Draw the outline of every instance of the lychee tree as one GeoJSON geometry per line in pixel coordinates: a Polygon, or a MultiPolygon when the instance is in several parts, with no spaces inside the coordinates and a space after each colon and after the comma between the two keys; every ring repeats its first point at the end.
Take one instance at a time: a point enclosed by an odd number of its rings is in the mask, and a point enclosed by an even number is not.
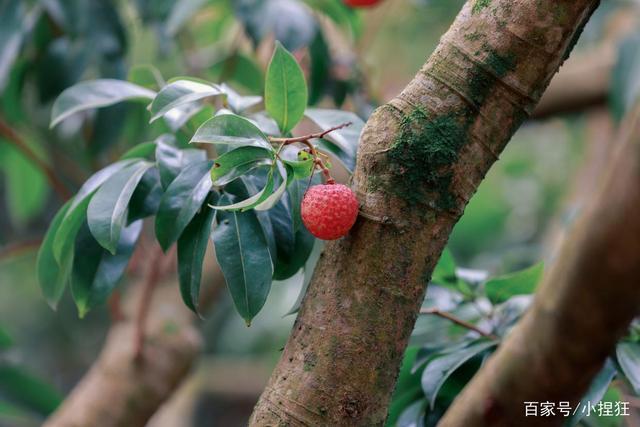
{"type": "MultiPolygon", "coordinates": [[[[352,185],[362,204],[355,226],[346,238],[330,243],[318,266],[284,353],[252,416],[251,425],[381,425],[387,416],[388,406],[405,349],[429,281],[452,228],[481,180],[522,121],[530,114],[554,73],[567,56],[598,1],[478,1],[469,1],[429,61],[399,96],[375,111],[360,137],[360,149],[352,185]]],[[[314,214],[329,204],[321,201],[331,190],[329,152],[351,167],[362,122],[342,112],[305,109],[305,85],[294,60],[278,47],[267,75],[265,97],[266,114],[250,110],[258,100],[240,96],[227,87],[189,79],[172,80],[158,94],[135,87],[127,98],[150,100],[151,120],[174,117],[197,128],[189,140],[217,150],[212,156],[176,144],[169,160],[162,160],[163,139],[140,145],[121,159],[126,164],[114,174],[101,170],[57,216],[40,255],[40,264],[49,263],[63,280],[44,290],[54,304],[68,279],[81,314],[103,300],[121,273],[143,217],[155,214],[156,238],[165,250],[177,241],[182,297],[197,312],[201,261],[211,228],[218,258],[238,310],[248,323],[260,308],[280,265],[302,268],[308,250],[301,224],[304,194],[313,195],[313,178],[325,176],[327,187],[307,202],[314,214]],[[180,106],[218,98],[217,112],[183,113],[180,106]],[[305,114],[321,128],[318,132],[295,136],[288,133],[305,114]],[[279,208],[289,213],[286,227],[290,252],[284,251],[277,221],[288,217],[275,214],[279,208]],[[139,190],[146,175],[157,173],[155,192],[139,190]],[[99,266],[88,267],[82,257],[90,253],[85,243],[93,245],[99,266]],[[132,203],[137,192],[142,204],[132,203]],[[354,139],[344,136],[356,130],[354,139]]],[[[595,360],[572,393],[582,393],[604,358],[595,360]]],[[[575,282],[559,273],[559,289],[575,289],[575,282]]],[[[471,396],[473,410],[486,407],[482,394],[471,396]]],[[[481,342],[478,354],[493,348],[493,343],[481,342]]],[[[309,221],[309,228],[322,223],[325,215],[309,221]]],[[[621,325],[628,320],[627,311],[615,321],[621,325]]],[[[114,91],[89,91],[108,98],[114,91]]],[[[92,109],[112,100],[85,104],[92,109]]],[[[474,413],[480,426],[486,414],[474,413]]],[[[68,99],[81,99],[71,91],[67,92],[68,99]]]]}

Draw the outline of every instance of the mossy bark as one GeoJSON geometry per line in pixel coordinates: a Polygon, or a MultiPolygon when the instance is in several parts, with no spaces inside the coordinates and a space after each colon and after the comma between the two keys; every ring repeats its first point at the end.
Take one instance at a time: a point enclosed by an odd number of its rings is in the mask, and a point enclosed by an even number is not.
{"type": "Polygon", "coordinates": [[[439,425],[445,427],[470,426],[546,426],[561,425],[567,420],[556,411],[557,417],[525,417],[524,402],[569,401],[575,407],[632,319],[640,311],[640,289],[637,284],[640,272],[640,107],[621,134],[625,142],[615,158],[605,184],[599,191],[579,223],[575,225],[550,272],[537,293],[533,306],[506,339],[499,349],[456,400],[439,425]]]}
{"type": "Polygon", "coordinates": [[[375,111],[363,131],[353,185],[361,204],[361,215],[349,236],[326,246],[281,359],[251,417],[250,426],[382,426],[404,351],[426,289],[426,285],[454,224],[459,219],[467,202],[518,126],[530,115],[548,83],[570,51],[584,24],[599,2],[592,0],[480,0],[468,2],[427,63],[399,96],[375,111]]]}

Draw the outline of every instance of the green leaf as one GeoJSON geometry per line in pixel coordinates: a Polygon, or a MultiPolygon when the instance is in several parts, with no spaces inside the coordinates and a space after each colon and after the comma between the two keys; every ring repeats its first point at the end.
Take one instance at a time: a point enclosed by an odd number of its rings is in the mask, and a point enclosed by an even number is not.
{"type": "Polygon", "coordinates": [[[111,79],[98,79],[79,83],[63,91],[53,104],[52,110],[50,127],[52,128],[60,122],[75,113],[84,110],[109,106],[127,100],[146,100],[153,99],[156,93],[150,90],[126,81],[111,79]]]}
{"type": "Polygon", "coordinates": [[[293,171],[293,180],[303,179],[307,178],[313,174],[314,170],[314,158],[307,152],[303,150],[299,151],[296,160],[290,160],[284,159],[283,162],[293,171]]]}
{"type": "Polygon", "coordinates": [[[115,255],[120,238],[120,234],[127,220],[128,206],[132,196],[142,177],[154,164],[147,162],[138,162],[119,171],[109,178],[96,192],[89,203],[87,213],[87,220],[91,232],[100,245],[115,255]]]}
{"type": "Polygon", "coordinates": [[[60,267],[60,274],[61,280],[66,281],[70,273],[73,260],[73,252],[74,242],[76,234],[86,217],[87,208],[94,192],[109,178],[119,171],[137,161],[133,159],[117,161],[116,162],[95,173],[85,182],[76,195],[71,201],[66,213],[55,235],[52,247],[54,256],[60,267]]]}
{"type": "Polygon", "coordinates": [[[161,89],[153,100],[149,108],[152,115],[150,122],[153,122],[167,113],[172,109],[210,97],[222,94],[220,88],[214,85],[187,79],[183,80],[177,80],[170,83],[161,89]]]}
{"type": "Polygon", "coordinates": [[[234,114],[220,114],[208,120],[199,127],[190,142],[222,144],[236,146],[255,146],[265,148],[269,150],[273,149],[266,135],[248,119],[234,114]]]}
{"type": "Polygon", "coordinates": [[[632,342],[622,342],[617,345],[616,350],[617,359],[622,371],[632,386],[636,394],[640,394],[640,343],[632,342]]]}
{"type": "Polygon", "coordinates": [[[127,265],[133,252],[136,243],[142,229],[142,221],[136,221],[121,231],[119,240],[113,254],[104,249],[94,238],[86,221],[78,232],[76,240],[71,287],[72,294],[78,309],[79,317],[83,318],[90,309],[105,302],[124,274],[127,265]]]}
{"type": "Polygon", "coordinates": [[[0,350],[5,350],[9,348],[13,345],[13,341],[11,337],[4,329],[0,327],[0,350]]]}
{"type": "Polygon", "coordinates": [[[36,264],[37,277],[44,297],[52,308],[55,309],[65,289],[70,271],[61,268],[53,253],[53,245],[56,234],[70,206],[71,202],[69,201],[60,209],[53,219],[39,249],[36,264]]]}
{"type": "Polygon", "coordinates": [[[222,205],[214,206],[214,209],[218,210],[227,211],[241,210],[245,211],[256,207],[264,202],[273,194],[274,188],[274,181],[273,170],[270,170],[267,176],[266,183],[262,190],[251,196],[239,202],[228,205],[222,205]]]}
{"type": "MultiPolygon", "coordinates": [[[[216,214],[215,210],[204,204],[199,212],[187,226],[177,242],[177,253],[180,290],[182,298],[186,305],[196,313],[198,313],[199,297],[203,263],[211,231],[212,223],[216,214]]],[[[215,200],[209,200],[211,204],[215,200]]]]}
{"type": "MultiPolygon", "coordinates": [[[[281,161],[277,161],[275,165],[278,171],[278,178],[280,182],[278,186],[274,191],[258,204],[253,207],[256,211],[263,211],[271,209],[282,197],[284,194],[291,177],[293,176],[293,172],[289,169],[284,166],[281,161]]],[[[275,180],[274,183],[275,186],[275,180]]]]}
{"type": "Polygon", "coordinates": [[[275,50],[267,70],[265,85],[265,106],[267,111],[277,122],[281,132],[285,134],[295,127],[302,118],[307,104],[307,87],[303,72],[295,59],[278,41],[275,50]]]}
{"type": "Polygon", "coordinates": [[[205,161],[193,164],[181,172],[169,186],[162,198],[156,218],[155,226],[156,238],[165,252],[177,240],[188,224],[200,209],[212,186],[210,171],[214,161],[205,161]]]}
{"type": "MultiPolygon", "coordinates": [[[[231,82],[244,88],[249,93],[263,93],[264,89],[264,73],[262,67],[250,56],[236,51],[212,65],[208,70],[211,76],[218,81],[231,82]]],[[[242,112],[247,108],[234,108],[241,105],[229,102],[229,106],[236,112],[242,112]]],[[[261,97],[257,97],[259,103],[262,99],[261,97]]]]}
{"type": "Polygon", "coordinates": [[[396,421],[401,417],[405,410],[418,400],[422,402],[422,410],[426,404],[424,400],[420,383],[420,375],[416,375],[412,370],[412,366],[414,365],[418,351],[418,347],[410,346],[406,350],[398,377],[397,383],[389,409],[389,414],[385,426],[396,426],[396,421]]]}
{"type": "Polygon", "coordinates": [[[135,159],[148,159],[155,153],[156,147],[156,141],[149,141],[151,142],[140,143],[125,152],[120,158],[120,160],[135,159]]]}
{"type": "MultiPolygon", "coordinates": [[[[213,235],[216,257],[221,268],[238,312],[244,318],[248,325],[263,306],[270,290],[273,271],[272,261],[267,242],[260,224],[254,212],[226,212],[222,211],[217,213],[217,225],[214,230],[213,235]]],[[[225,194],[223,202],[231,202],[225,194]]]]}
{"type": "Polygon", "coordinates": [[[234,180],[252,170],[258,167],[270,164],[274,157],[273,151],[264,148],[252,146],[245,146],[233,150],[226,153],[215,159],[213,167],[211,170],[211,177],[214,184],[219,186],[224,185],[234,180]]]}
{"type": "Polygon", "coordinates": [[[436,398],[440,389],[448,378],[459,368],[466,362],[486,350],[496,345],[496,342],[480,341],[465,348],[451,353],[447,353],[433,359],[426,367],[422,375],[422,388],[431,408],[434,407],[436,398]]]}
{"type": "Polygon", "coordinates": [[[135,190],[129,202],[127,220],[127,225],[137,220],[145,218],[156,214],[158,210],[164,192],[160,182],[160,175],[157,167],[152,167],[146,171],[135,190]]]}
{"type": "Polygon", "coordinates": [[[193,163],[206,161],[206,151],[197,149],[181,149],[160,140],[157,145],[156,155],[162,186],[166,190],[173,181],[184,168],[193,163]]]}
{"type": "Polygon", "coordinates": [[[575,427],[585,415],[580,409],[586,407],[589,401],[592,407],[598,404],[605,394],[616,372],[615,364],[609,359],[607,359],[602,369],[593,380],[588,391],[583,397],[577,407],[578,409],[567,421],[565,425],[567,427],[575,427]]]}
{"type": "Polygon", "coordinates": [[[151,64],[139,64],[131,67],[128,73],[127,81],[152,90],[158,90],[166,84],[159,70],[151,64]]]}
{"type": "Polygon", "coordinates": [[[491,279],[485,283],[485,292],[490,301],[494,304],[498,304],[506,301],[513,296],[518,295],[532,294],[543,275],[545,265],[541,262],[526,269],[491,279]]]}
{"type": "Polygon", "coordinates": [[[41,415],[46,416],[52,413],[62,401],[62,395],[50,385],[21,368],[4,363],[0,364],[0,393],[12,402],[41,415]]]}
{"type": "Polygon", "coordinates": [[[393,427],[416,427],[424,425],[424,424],[421,420],[425,413],[426,406],[426,402],[424,400],[420,399],[407,406],[399,416],[396,423],[393,427]]]}
{"type": "Polygon", "coordinates": [[[30,23],[25,17],[25,4],[19,0],[8,0],[0,3],[0,93],[3,93],[6,86],[10,78],[12,67],[19,55],[24,36],[29,31],[30,23]]]}
{"type": "MultiPolygon", "coordinates": [[[[227,85],[223,83],[221,86],[227,97],[227,103],[228,105],[234,113],[239,114],[261,103],[263,98],[260,96],[243,96],[236,92],[227,85]]],[[[260,86],[265,78],[260,77],[260,86]]],[[[260,90],[255,92],[261,92],[264,90],[260,87],[260,90]]]]}
{"type": "Polygon", "coordinates": [[[432,277],[432,281],[439,284],[443,282],[445,283],[454,282],[456,281],[456,266],[455,261],[451,252],[448,248],[445,248],[434,270],[432,277]]]}

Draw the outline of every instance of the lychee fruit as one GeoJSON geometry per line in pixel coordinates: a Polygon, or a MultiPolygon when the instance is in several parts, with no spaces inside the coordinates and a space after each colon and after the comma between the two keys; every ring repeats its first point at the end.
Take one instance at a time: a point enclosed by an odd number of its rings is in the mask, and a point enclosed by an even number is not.
{"type": "Polygon", "coordinates": [[[359,204],[352,190],[343,184],[328,183],[310,187],[306,193],[301,204],[301,216],[304,224],[311,234],[322,240],[334,240],[345,236],[354,224],[358,216],[359,204]]]}

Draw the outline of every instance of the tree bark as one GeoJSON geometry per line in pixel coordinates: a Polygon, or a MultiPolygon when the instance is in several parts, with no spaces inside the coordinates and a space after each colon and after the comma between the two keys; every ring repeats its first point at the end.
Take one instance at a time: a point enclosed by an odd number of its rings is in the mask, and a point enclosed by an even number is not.
{"type": "MultiPolygon", "coordinates": [[[[153,294],[152,309],[146,322],[144,341],[140,357],[136,359],[137,345],[137,329],[135,312],[143,295],[141,286],[135,287],[124,302],[125,319],[114,324],[110,330],[99,358],[58,409],[45,423],[43,427],[142,427],[171,395],[186,376],[200,353],[201,339],[200,331],[195,323],[196,317],[186,308],[179,295],[177,283],[168,283],[153,294]]],[[[211,306],[219,289],[223,288],[223,280],[219,269],[207,266],[203,283],[206,287],[201,300],[203,307],[211,306]]]]}
{"type": "Polygon", "coordinates": [[[579,222],[575,225],[558,258],[536,295],[533,306],[509,335],[499,349],[454,402],[439,425],[445,427],[465,426],[560,425],[565,419],[558,413],[556,419],[525,417],[524,401],[571,401],[574,408],[632,320],[640,310],[640,290],[637,285],[640,274],[640,107],[628,122],[621,137],[626,141],[617,153],[605,183],[579,222]]]}
{"type": "Polygon", "coordinates": [[[529,117],[549,81],[569,53],[582,28],[599,2],[594,0],[477,0],[468,2],[427,63],[399,96],[376,110],[368,122],[361,139],[353,186],[361,203],[361,215],[348,237],[328,244],[319,263],[288,342],[267,387],[256,406],[250,424],[254,426],[372,426],[383,425],[401,361],[423,299],[428,280],[453,227],[476,188],[523,119],[529,117]]]}

